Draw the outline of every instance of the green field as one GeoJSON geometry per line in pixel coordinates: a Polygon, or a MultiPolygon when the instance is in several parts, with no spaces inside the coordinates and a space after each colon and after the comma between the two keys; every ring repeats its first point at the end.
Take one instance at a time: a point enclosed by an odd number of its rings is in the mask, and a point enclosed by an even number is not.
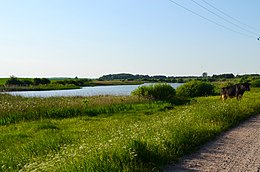
{"type": "Polygon", "coordinates": [[[178,160],[180,157],[193,151],[200,145],[212,139],[221,132],[237,124],[252,115],[260,113],[260,89],[253,89],[249,92],[246,92],[241,102],[239,102],[235,99],[229,99],[225,102],[220,101],[218,96],[196,98],[187,105],[177,106],[172,110],[165,110],[166,103],[155,102],[130,96],[125,97],[105,96],[88,97],[30,98],[15,97],[8,95],[0,95],[0,133],[0,171],[98,171],[158,171],[167,163],[178,160]]]}
{"type": "Polygon", "coordinates": [[[0,85],[4,85],[5,83],[8,79],[9,78],[0,78],[0,85]]]}

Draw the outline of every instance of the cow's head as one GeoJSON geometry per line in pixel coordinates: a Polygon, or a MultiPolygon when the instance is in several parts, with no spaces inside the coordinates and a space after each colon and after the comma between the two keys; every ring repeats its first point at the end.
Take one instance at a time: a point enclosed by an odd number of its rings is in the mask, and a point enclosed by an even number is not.
{"type": "Polygon", "coordinates": [[[251,84],[247,82],[242,84],[241,84],[244,90],[249,91],[250,91],[250,86],[251,84]]]}

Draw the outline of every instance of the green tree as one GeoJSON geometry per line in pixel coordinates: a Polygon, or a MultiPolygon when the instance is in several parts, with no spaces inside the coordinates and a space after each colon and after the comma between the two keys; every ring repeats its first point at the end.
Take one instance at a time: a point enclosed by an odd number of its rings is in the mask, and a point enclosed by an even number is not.
{"type": "Polygon", "coordinates": [[[208,76],[207,72],[203,72],[202,76],[203,78],[207,78],[208,76]]]}
{"type": "Polygon", "coordinates": [[[23,85],[21,81],[19,80],[18,79],[18,78],[12,75],[13,76],[9,76],[11,77],[5,82],[5,85],[8,85],[19,86],[23,85]]]}
{"type": "Polygon", "coordinates": [[[41,85],[39,84],[46,85],[51,83],[51,81],[49,79],[45,78],[34,78],[33,82],[34,80],[34,85],[41,85]]]}

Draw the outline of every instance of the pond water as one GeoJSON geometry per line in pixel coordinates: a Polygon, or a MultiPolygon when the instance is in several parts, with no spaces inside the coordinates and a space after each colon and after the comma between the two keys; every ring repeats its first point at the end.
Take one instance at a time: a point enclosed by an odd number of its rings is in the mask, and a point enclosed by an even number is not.
{"type": "MultiPolygon", "coordinates": [[[[5,92],[12,95],[17,95],[25,97],[47,97],[74,96],[87,96],[106,95],[130,95],[132,91],[139,87],[140,85],[117,85],[115,86],[104,86],[84,87],[80,88],[82,89],[63,90],[43,91],[25,91],[5,92]]],[[[182,84],[180,83],[170,83],[170,85],[174,88],[176,88],[182,84]]],[[[147,84],[141,84],[144,85],[150,85],[146,83],[147,84]]]]}

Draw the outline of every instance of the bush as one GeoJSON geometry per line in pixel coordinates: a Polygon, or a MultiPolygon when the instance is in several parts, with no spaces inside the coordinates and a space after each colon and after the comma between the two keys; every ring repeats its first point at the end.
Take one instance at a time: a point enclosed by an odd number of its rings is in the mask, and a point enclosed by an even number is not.
{"type": "Polygon", "coordinates": [[[260,79],[255,79],[257,80],[253,80],[251,83],[252,87],[260,87],[260,79]]]}
{"type": "Polygon", "coordinates": [[[176,92],[178,96],[191,97],[198,97],[203,96],[214,95],[214,87],[211,83],[207,82],[198,81],[194,80],[186,83],[180,86],[176,89],[176,92]]]}
{"type": "Polygon", "coordinates": [[[34,85],[42,85],[40,84],[45,85],[52,83],[51,82],[49,79],[45,78],[34,78],[33,82],[34,80],[34,85]]]}
{"type": "Polygon", "coordinates": [[[22,81],[18,80],[18,78],[14,76],[11,76],[5,83],[5,85],[13,85],[22,86],[23,85],[22,81]]]}
{"type": "Polygon", "coordinates": [[[50,80],[45,78],[34,78],[33,80],[31,79],[20,79],[14,76],[11,76],[5,83],[5,85],[10,86],[26,86],[37,85],[35,86],[42,85],[46,85],[50,84],[50,80]]]}
{"type": "Polygon", "coordinates": [[[135,95],[136,95],[148,98],[155,100],[164,101],[168,101],[172,99],[175,96],[176,92],[174,88],[168,84],[164,83],[160,83],[162,84],[156,84],[145,86],[141,86],[139,87],[130,94],[135,95]]]}

